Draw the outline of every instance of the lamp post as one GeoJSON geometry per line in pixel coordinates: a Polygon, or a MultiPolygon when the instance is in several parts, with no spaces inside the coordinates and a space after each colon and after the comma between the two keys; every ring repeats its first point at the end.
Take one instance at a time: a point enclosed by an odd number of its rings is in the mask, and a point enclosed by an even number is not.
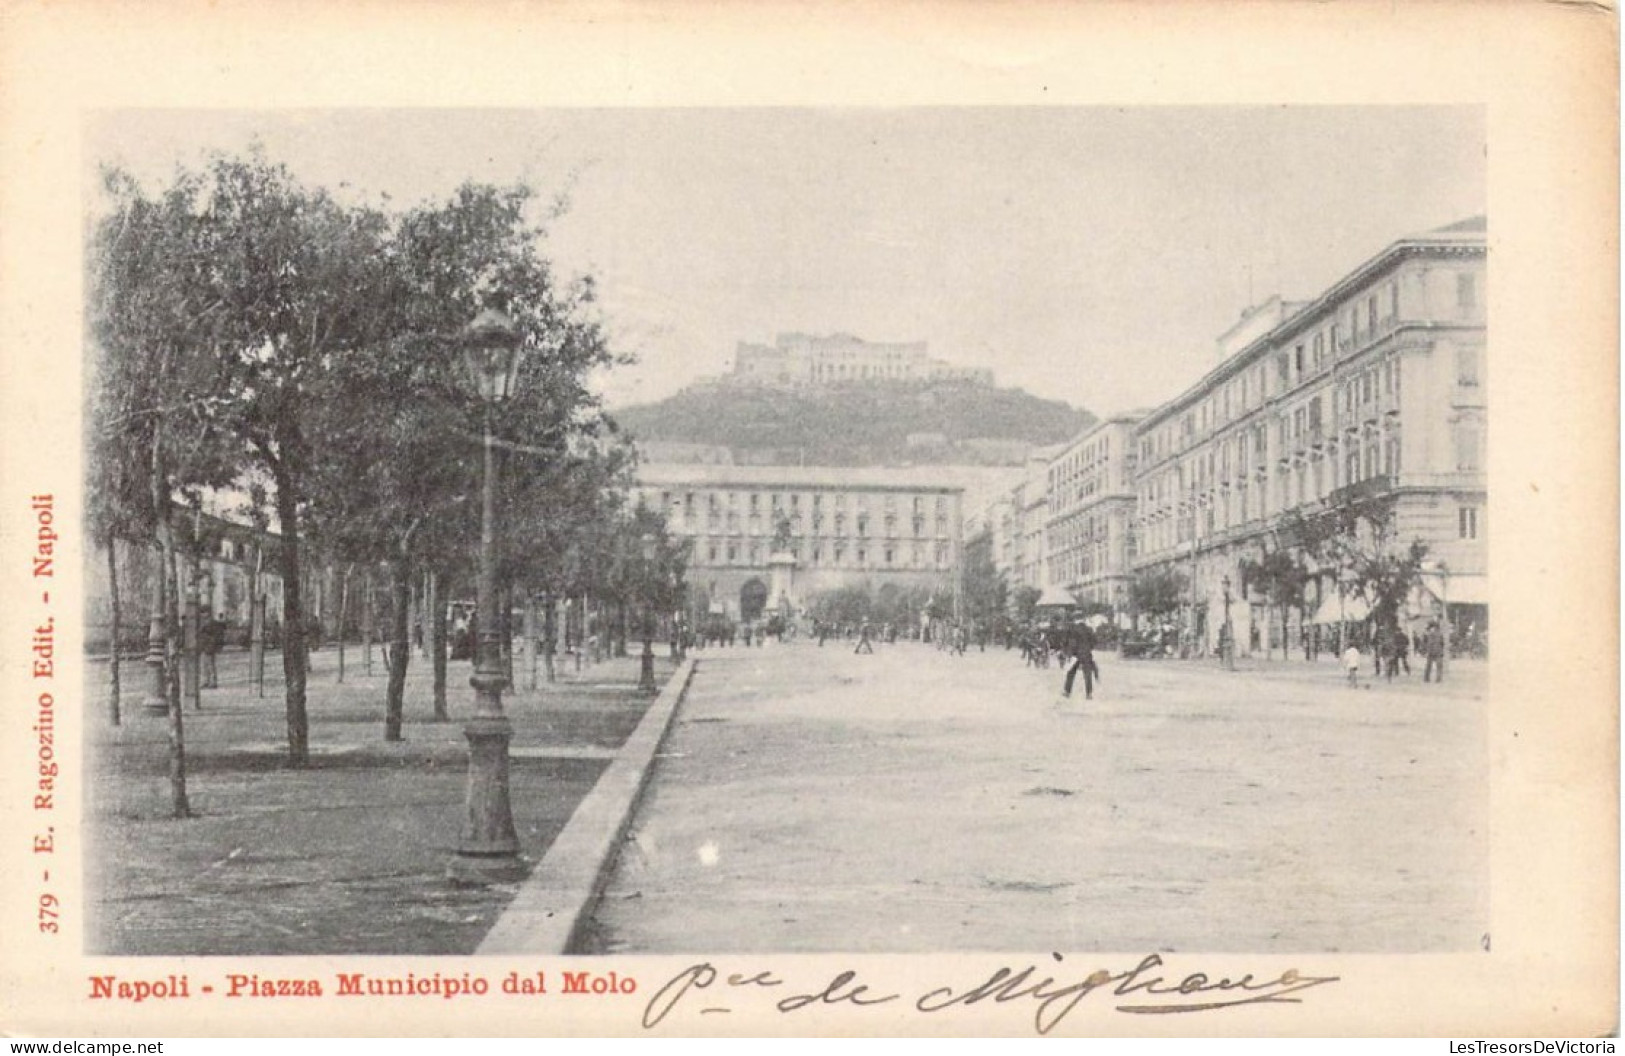
{"type": "Polygon", "coordinates": [[[1221,631],[1221,649],[1225,670],[1234,670],[1234,658],[1235,654],[1233,626],[1231,620],[1231,609],[1232,599],[1230,578],[1227,573],[1222,579],[1221,584],[1223,593],[1224,619],[1221,631]]]}
{"type": "Polygon", "coordinates": [[[470,681],[475,690],[475,713],[463,728],[470,747],[464,831],[448,871],[453,881],[472,884],[515,881],[524,875],[510,803],[508,750],[513,728],[502,707],[501,691],[506,681],[501,653],[502,621],[497,618],[495,500],[497,468],[492,427],[493,409],[512,392],[521,357],[522,335],[511,318],[493,309],[482,310],[461,336],[468,378],[483,403],[483,478],[482,513],[476,605],[478,627],[474,671],[470,681]]]}
{"type": "Polygon", "coordinates": [[[658,691],[654,673],[654,656],[652,647],[653,621],[652,583],[654,574],[656,551],[656,539],[651,533],[641,535],[642,581],[644,595],[642,620],[643,644],[640,666],[639,692],[653,695],[658,691]]]}

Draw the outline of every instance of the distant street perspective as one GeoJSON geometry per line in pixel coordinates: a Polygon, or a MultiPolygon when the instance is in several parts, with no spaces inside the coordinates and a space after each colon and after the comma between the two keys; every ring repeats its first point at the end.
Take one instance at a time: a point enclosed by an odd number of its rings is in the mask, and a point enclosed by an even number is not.
{"type": "Polygon", "coordinates": [[[854,655],[852,642],[708,650],[586,938],[590,952],[817,951],[1049,950],[1435,952],[1471,950],[1485,940],[1487,821],[1484,665],[1461,663],[1443,685],[1364,678],[1352,689],[1334,663],[1251,661],[1235,672],[1207,663],[1103,660],[1100,686],[1090,702],[1059,699],[1061,671],[1025,666],[1017,652],[998,649],[956,655],[909,641],[854,655]]]}
{"type": "MultiPolygon", "coordinates": [[[[1490,612],[1484,114],[1469,108],[1037,108],[727,109],[101,114],[86,134],[99,179],[88,199],[84,611],[87,948],[98,955],[441,954],[1035,950],[1454,952],[1488,947],[1490,612]]],[[[34,723],[44,766],[55,719],[48,699],[34,723]]]]}

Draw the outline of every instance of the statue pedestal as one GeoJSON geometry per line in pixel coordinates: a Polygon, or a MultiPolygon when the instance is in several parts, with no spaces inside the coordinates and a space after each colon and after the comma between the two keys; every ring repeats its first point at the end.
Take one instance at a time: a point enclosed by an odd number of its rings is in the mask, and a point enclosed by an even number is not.
{"type": "Polygon", "coordinates": [[[786,617],[794,608],[796,599],[795,588],[795,569],[798,562],[794,554],[784,551],[776,551],[769,557],[770,579],[768,599],[768,608],[786,617]]]}

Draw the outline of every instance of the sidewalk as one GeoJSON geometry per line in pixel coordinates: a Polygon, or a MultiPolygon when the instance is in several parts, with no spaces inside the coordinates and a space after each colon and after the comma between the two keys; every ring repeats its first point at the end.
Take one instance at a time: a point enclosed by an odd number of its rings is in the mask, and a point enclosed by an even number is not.
{"type": "MultiPolygon", "coordinates": [[[[473,711],[468,661],[452,663],[448,675],[449,722],[432,721],[429,667],[414,656],[406,688],[404,741],[383,741],[385,670],[379,649],[369,677],[358,649],[349,649],[344,684],[336,682],[336,653],[330,648],[313,654],[308,696],[311,760],[306,770],[287,769],[285,715],[278,653],[269,657],[263,698],[248,686],[246,655],[221,657],[221,689],[204,690],[202,708],[184,713],[190,819],[172,819],[168,770],[168,720],[142,711],[145,666],[125,664],[122,725],[107,724],[105,665],[92,665],[88,679],[103,695],[87,707],[87,951],[108,954],[432,954],[473,952],[521,885],[464,888],[446,880],[446,864],[460,837],[468,763],[461,722],[473,711]]],[[[573,661],[560,663],[558,681],[503,694],[515,730],[510,752],[511,800],[523,856],[539,863],[644,716],[652,699],[637,692],[638,660],[635,656],[576,669],[573,661]]],[[[661,655],[655,672],[663,685],[676,665],[661,655]]]]}

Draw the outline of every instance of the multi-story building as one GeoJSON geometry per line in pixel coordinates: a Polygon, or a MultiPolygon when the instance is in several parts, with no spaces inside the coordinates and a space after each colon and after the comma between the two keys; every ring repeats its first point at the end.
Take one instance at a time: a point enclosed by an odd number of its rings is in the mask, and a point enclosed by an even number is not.
{"type": "Polygon", "coordinates": [[[766,384],[803,385],[872,380],[919,381],[957,380],[992,385],[993,373],[986,369],[958,367],[929,355],[927,342],[893,343],[873,343],[844,333],[824,336],[782,332],[771,346],[741,342],[737,345],[734,378],[766,384]]]}
{"type": "MultiPolygon", "coordinates": [[[[1487,420],[1484,392],[1486,224],[1479,217],[1394,243],[1312,300],[1280,314],[1274,325],[1248,340],[1186,391],[1147,415],[1137,426],[1137,569],[1173,564],[1191,575],[1193,624],[1205,647],[1212,648],[1227,603],[1241,649],[1254,642],[1253,626],[1264,621],[1258,598],[1246,596],[1240,562],[1269,548],[1294,545],[1281,534],[1291,512],[1314,513],[1358,496],[1391,496],[1395,539],[1423,541],[1438,570],[1434,582],[1458,623],[1487,621],[1484,448],[1487,420]]],[[[1348,600],[1322,578],[1285,636],[1295,645],[1305,628],[1351,618],[1348,600]]]]}
{"type": "Polygon", "coordinates": [[[853,583],[925,587],[950,593],[957,589],[964,519],[963,488],[926,469],[668,464],[650,463],[639,466],[635,501],[666,512],[669,531],[691,542],[687,581],[732,615],[748,614],[765,596],[768,606],[800,608],[812,594],[853,583]]]}
{"type": "Polygon", "coordinates": [[[1044,540],[1044,586],[1060,586],[1081,603],[1126,605],[1131,565],[1136,498],[1135,483],[1136,452],[1134,438],[1135,415],[1121,415],[1096,423],[1064,446],[1048,465],[1044,489],[1048,501],[1044,540]]]}
{"type": "Polygon", "coordinates": [[[1046,552],[1048,530],[1051,517],[1048,481],[1051,465],[1064,445],[1033,449],[1021,468],[1012,473],[1013,482],[1009,479],[996,486],[983,514],[991,538],[993,563],[1012,589],[1027,587],[1040,592],[1048,584],[1046,552]]]}

